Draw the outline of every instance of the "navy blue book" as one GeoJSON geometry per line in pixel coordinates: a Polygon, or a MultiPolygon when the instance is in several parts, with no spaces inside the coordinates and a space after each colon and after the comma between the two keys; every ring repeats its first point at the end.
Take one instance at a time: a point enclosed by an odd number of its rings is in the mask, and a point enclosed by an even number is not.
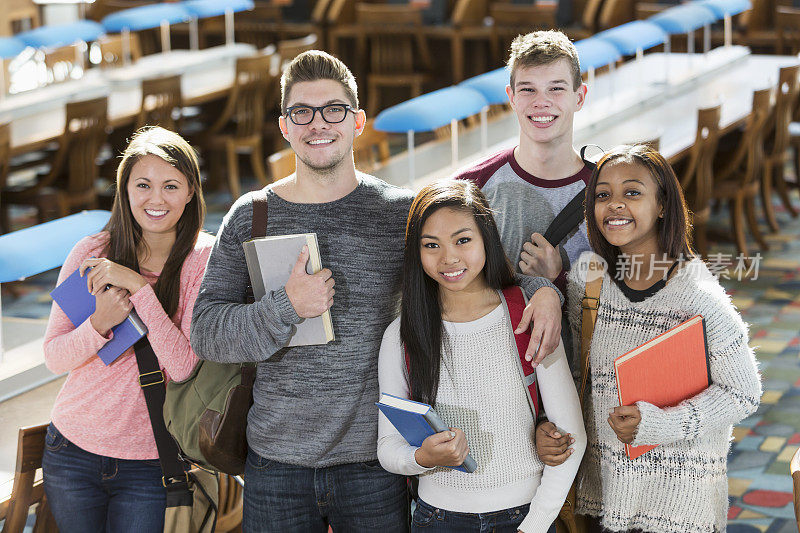
{"type": "MultiPolygon", "coordinates": [[[[380,410],[410,445],[419,447],[426,438],[433,434],[449,430],[448,425],[444,423],[438,415],[430,405],[383,393],[376,404],[380,410]]],[[[477,464],[474,458],[468,454],[462,465],[454,468],[463,472],[472,473],[477,469],[477,464]]]]}
{"type": "MultiPolygon", "coordinates": [[[[94,313],[96,306],[96,298],[89,292],[85,275],[80,277],[79,268],[49,293],[76,328],[80,325],[94,313]]],[[[112,328],[113,336],[98,352],[98,356],[108,366],[136,342],[147,334],[147,329],[133,309],[128,317],[122,322],[112,328]]]]}

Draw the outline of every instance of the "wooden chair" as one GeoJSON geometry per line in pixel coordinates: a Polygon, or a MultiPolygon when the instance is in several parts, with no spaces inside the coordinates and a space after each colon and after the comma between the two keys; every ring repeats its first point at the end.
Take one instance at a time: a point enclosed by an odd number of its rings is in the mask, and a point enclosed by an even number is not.
{"type": "Polygon", "coordinates": [[[296,168],[295,153],[292,148],[286,148],[269,156],[268,163],[273,181],[277,181],[286,177],[295,172],[296,168]]]}
{"type": "Polygon", "coordinates": [[[744,12],[739,18],[741,25],[741,29],[735,40],[737,44],[741,44],[763,52],[772,53],[776,50],[778,38],[775,25],[776,5],[775,0],[751,0],[752,8],[744,12]]]}
{"type": "Polygon", "coordinates": [[[355,138],[354,143],[354,156],[356,168],[361,171],[369,173],[388,161],[390,155],[388,139],[388,134],[374,129],[370,123],[367,123],[361,135],[355,138]]]}
{"type": "Polygon", "coordinates": [[[493,21],[492,27],[494,43],[493,48],[502,56],[494,59],[502,63],[506,61],[511,41],[518,35],[527,33],[531,31],[552,29],[557,27],[556,18],[556,4],[543,5],[539,4],[518,4],[506,2],[495,2],[490,5],[490,15],[493,21]]]}
{"type": "Polygon", "coordinates": [[[636,0],[606,0],[600,8],[597,21],[597,32],[618,26],[636,19],[636,0]]]}
{"type": "Polygon", "coordinates": [[[800,449],[798,449],[793,456],[790,463],[790,472],[793,482],[793,497],[794,509],[798,530],[800,532],[800,449]]]}
{"type": "Polygon", "coordinates": [[[576,2],[576,4],[583,4],[583,9],[576,14],[573,10],[575,23],[563,28],[564,33],[568,35],[571,40],[579,40],[589,37],[598,31],[599,16],[606,0],[587,0],[584,2],[576,2]]]}
{"type": "Polygon", "coordinates": [[[19,429],[16,464],[12,492],[5,515],[5,522],[1,533],[18,533],[23,531],[28,517],[29,509],[33,504],[38,504],[36,511],[36,521],[33,529],[33,533],[57,533],[57,528],[47,502],[42,481],[36,479],[36,473],[41,467],[48,424],[36,426],[31,426],[19,429]]]}
{"type": "MultiPolygon", "coordinates": [[[[101,56],[100,67],[114,67],[123,66],[125,62],[124,55],[123,38],[121,34],[102,36],[97,42],[101,56]]],[[[141,56],[141,46],[138,34],[130,33],[129,43],[128,48],[131,62],[137,61],[141,56]]]]}
{"type": "Polygon", "coordinates": [[[20,32],[39,27],[41,23],[38,6],[31,0],[3,0],[3,5],[0,11],[0,36],[10,36],[20,32]]]}
{"type": "Polygon", "coordinates": [[[47,83],[56,83],[69,80],[73,77],[73,73],[82,73],[84,68],[83,53],[83,44],[74,44],[46,51],[44,55],[44,60],[47,76],[47,83]]]}
{"type": "MultiPolygon", "coordinates": [[[[9,171],[10,153],[10,128],[9,124],[0,124],[0,192],[5,188],[9,171]]],[[[5,216],[0,216],[0,235],[1,235],[11,230],[5,216]]],[[[0,214],[5,213],[2,204],[2,198],[0,198],[0,214]]]]}
{"type": "Polygon", "coordinates": [[[271,56],[261,56],[237,58],[235,81],[222,112],[216,121],[198,140],[201,146],[212,152],[221,150],[226,154],[228,183],[234,201],[241,193],[238,164],[238,154],[242,151],[249,151],[252,168],[259,181],[265,186],[269,181],[263,163],[264,158],[262,150],[263,136],[263,127],[265,120],[265,105],[270,88],[274,83],[274,78],[270,71],[271,56]]]}
{"type": "Polygon", "coordinates": [[[797,212],[792,205],[788,195],[788,187],[784,176],[786,163],[789,156],[788,152],[789,140],[789,126],[800,95],[800,65],[781,68],[779,72],[778,89],[776,95],[776,103],[768,124],[769,136],[766,142],[766,155],[764,163],[764,172],[762,180],[762,200],[767,220],[772,231],[778,233],[779,227],[772,205],[772,194],[773,186],[776,188],[785,207],[792,217],[797,217],[797,212]]]}
{"type": "Polygon", "coordinates": [[[356,17],[358,25],[362,27],[368,46],[369,72],[367,76],[368,112],[375,116],[380,109],[381,92],[384,88],[397,87],[408,87],[411,97],[419,96],[422,92],[423,83],[429,79],[428,75],[420,70],[431,72],[431,57],[426,40],[422,32],[422,23],[421,12],[416,9],[409,9],[406,5],[357,4],[356,17]],[[419,66],[415,65],[415,56],[419,61],[419,66]]]}
{"type": "Polygon", "coordinates": [[[265,47],[279,39],[283,34],[283,20],[280,6],[262,3],[258,3],[253,9],[239,13],[235,18],[234,25],[236,38],[240,42],[251,44],[260,49],[265,47]]]}
{"type": "Polygon", "coordinates": [[[280,76],[283,70],[295,57],[303,52],[315,49],[319,42],[317,34],[310,34],[300,38],[279,41],[277,44],[278,64],[278,76],[280,76]]]}
{"type": "Polygon", "coordinates": [[[243,494],[243,487],[234,477],[224,474],[219,474],[219,489],[218,512],[215,531],[219,533],[238,532],[242,532],[243,494]]]}
{"type": "Polygon", "coordinates": [[[776,14],[776,27],[778,36],[777,55],[797,55],[800,50],[800,9],[788,7],[778,6],[776,14]]]}
{"type": "Polygon", "coordinates": [[[147,79],[142,81],[142,104],[136,122],[136,129],[149,125],[153,126],[157,125],[170,130],[177,131],[178,123],[174,115],[179,115],[182,103],[181,84],[180,75],[160,78],[147,79]]]}
{"type": "MultiPolygon", "coordinates": [[[[500,52],[494,49],[495,42],[492,28],[483,24],[489,13],[490,0],[454,0],[453,7],[449,19],[445,24],[432,26],[425,26],[423,30],[429,40],[446,41],[449,45],[450,51],[451,75],[449,80],[443,77],[434,81],[456,84],[462,82],[467,76],[466,47],[469,42],[479,45],[488,45],[490,58],[497,58],[500,52]]],[[[469,62],[470,70],[469,75],[478,74],[489,70],[481,48],[476,48],[470,55],[469,62]]]]}
{"type": "Polygon", "coordinates": [[[692,221],[695,246],[700,255],[706,256],[708,252],[707,237],[707,225],[710,215],[710,202],[714,180],[713,175],[713,159],[717,149],[719,133],[720,105],[715,107],[698,110],[698,120],[696,138],[689,154],[689,158],[684,171],[680,177],[680,181],[686,195],[686,199],[693,214],[692,221]]]}
{"type": "Polygon", "coordinates": [[[714,183],[711,196],[713,200],[728,202],[732,230],[737,252],[749,262],[749,254],[744,232],[745,216],[751,233],[762,250],[767,250],[768,246],[760,231],[755,213],[755,200],[759,190],[759,179],[764,154],[763,150],[765,129],[771,111],[772,101],[772,88],[754,92],[752,110],[738,144],[732,153],[719,152],[717,159],[719,163],[714,172],[714,183]]]}
{"type": "Polygon", "coordinates": [[[58,149],[54,156],[48,172],[40,177],[32,184],[3,190],[4,203],[3,210],[6,211],[9,204],[35,205],[38,209],[39,222],[43,222],[48,214],[54,212],[57,217],[66,216],[78,208],[94,208],[97,204],[95,185],[98,175],[97,156],[106,138],[107,112],[107,99],[105,97],[86,101],[67,103],[65,128],[58,140],[58,149]]]}

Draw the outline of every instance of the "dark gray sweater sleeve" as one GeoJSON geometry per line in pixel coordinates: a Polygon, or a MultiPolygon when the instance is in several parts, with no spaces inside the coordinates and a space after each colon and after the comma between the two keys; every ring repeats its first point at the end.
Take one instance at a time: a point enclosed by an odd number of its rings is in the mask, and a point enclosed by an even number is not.
{"type": "Polygon", "coordinates": [[[190,339],[193,350],[199,358],[223,363],[254,362],[266,360],[290,341],[293,325],[301,321],[292,306],[284,289],[269,292],[259,301],[252,304],[245,304],[249,276],[242,244],[250,235],[252,212],[252,195],[245,195],[237,201],[226,216],[219,231],[217,240],[212,250],[193,312],[190,339]]]}
{"type": "Polygon", "coordinates": [[[537,290],[543,287],[549,287],[556,291],[559,297],[562,308],[564,304],[564,297],[557,287],[547,279],[543,277],[534,277],[516,273],[515,276],[515,284],[521,287],[525,293],[526,296],[529,300],[537,290]]]}

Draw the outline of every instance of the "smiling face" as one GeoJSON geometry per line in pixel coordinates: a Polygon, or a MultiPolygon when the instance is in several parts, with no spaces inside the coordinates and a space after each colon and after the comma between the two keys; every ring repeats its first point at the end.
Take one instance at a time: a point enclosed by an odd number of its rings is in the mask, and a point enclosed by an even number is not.
{"type": "Polygon", "coordinates": [[[640,164],[632,163],[613,163],[603,167],[598,178],[595,195],[594,217],[602,235],[610,244],[619,248],[621,252],[629,255],[658,253],[658,223],[663,214],[663,208],[658,199],[658,185],[648,170],[640,164]]]}
{"type": "Polygon", "coordinates": [[[573,76],[570,64],[566,59],[560,59],[549,63],[536,66],[517,68],[514,73],[514,87],[508,86],[506,90],[511,105],[520,125],[521,145],[527,142],[550,144],[572,143],[573,121],[574,113],[582,108],[586,93],[586,86],[582,83],[576,90],[573,86],[573,76]]]}
{"type": "Polygon", "coordinates": [[[145,155],[133,165],[126,187],[131,210],[133,217],[142,229],[143,237],[147,238],[148,234],[157,234],[174,233],[176,226],[193,194],[186,177],[179,171],[161,158],[154,155],[145,155]]]}
{"type": "MultiPolygon", "coordinates": [[[[299,171],[301,164],[314,172],[328,174],[334,173],[344,165],[352,165],[352,150],[354,138],[362,132],[367,118],[363,111],[347,112],[343,122],[331,124],[324,121],[318,110],[312,121],[305,125],[296,125],[288,117],[279,117],[279,126],[284,137],[290,144],[297,156],[299,171]]],[[[331,104],[340,104],[353,105],[347,98],[347,93],[338,81],[326,79],[312,81],[298,82],[293,85],[286,100],[287,108],[298,105],[305,105],[315,107],[331,104]]]]}
{"type": "Polygon", "coordinates": [[[487,285],[483,272],[486,260],[483,238],[472,213],[466,211],[445,207],[439,209],[429,216],[422,227],[420,243],[420,257],[424,272],[439,284],[441,290],[456,292],[465,290],[474,291],[485,289],[487,285]]]}

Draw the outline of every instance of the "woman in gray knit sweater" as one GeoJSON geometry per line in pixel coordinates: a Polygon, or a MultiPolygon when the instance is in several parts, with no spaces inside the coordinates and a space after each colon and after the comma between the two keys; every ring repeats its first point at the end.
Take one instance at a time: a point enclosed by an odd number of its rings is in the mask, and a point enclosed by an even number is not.
{"type": "Polygon", "coordinates": [[[681,188],[673,170],[660,154],[645,146],[622,146],[602,157],[587,187],[586,204],[588,238],[599,257],[587,251],[573,267],[568,278],[568,303],[571,326],[577,347],[580,343],[581,307],[588,265],[593,259],[606,264],[599,307],[590,347],[588,389],[584,402],[584,415],[588,444],[579,478],[578,511],[589,516],[592,531],[707,532],[725,531],[727,510],[727,454],[733,425],[757,410],[761,391],[754,353],[748,345],[748,329],[718,281],[690,248],[688,214],[681,188]],[[619,406],[613,359],[698,314],[705,318],[711,382],[709,388],[673,407],[661,408],[641,401],[631,406],[619,406]],[[659,446],[632,461],[626,456],[623,444],[659,446]]]}

